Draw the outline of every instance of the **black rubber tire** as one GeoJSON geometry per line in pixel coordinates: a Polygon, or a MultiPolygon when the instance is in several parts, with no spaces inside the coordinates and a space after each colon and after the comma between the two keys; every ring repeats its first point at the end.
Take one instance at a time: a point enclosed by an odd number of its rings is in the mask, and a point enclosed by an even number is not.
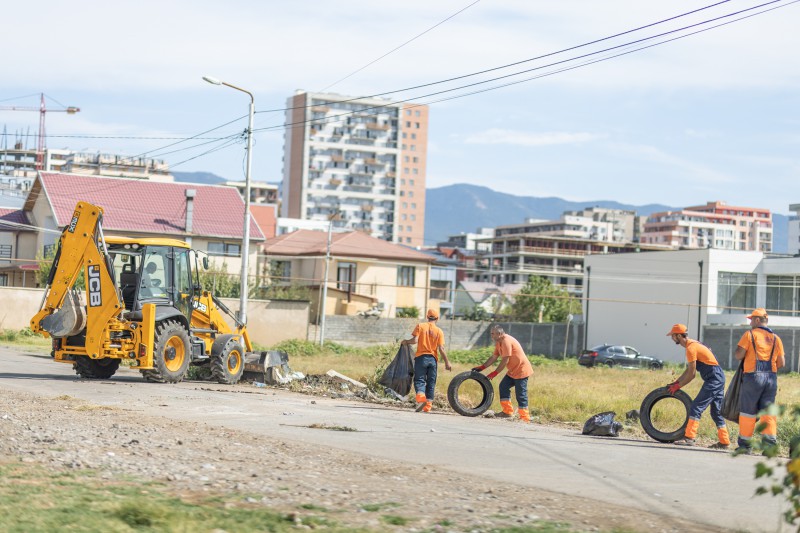
{"type": "Polygon", "coordinates": [[[615,364],[613,361],[609,360],[603,363],[606,367],[611,368],[612,368],[616,365],[615,364]]]}
{"type": "Polygon", "coordinates": [[[87,379],[107,379],[113,376],[116,372],[120,365],[120,360],[114,358],[92,359],[87,356],[77,356],[72,366],[78,376],[87,379]]]}
{"type": "Polygon", "coordinates": [[[176,383],[181,381],[186,377],[191,360],[190,340],[186,330],[178,321],[166,320],[156,326],[153,356],[153,369],[140,371],[145,379],[149,381],[164,383],[176,383]]]}
{"type": "Polygon", "coordinates": [[[645,432],[651,437],[659,442],[670,443],[684,437],[685,431],[689,417],[689,412],[692,400],[686,392],[679,390],[672,396],[666,387],[660,387],[649,393],[644,399],[640,408],[640,422],[645,432]],[[675,398],[682,402],[686,411],[686,416],[680,428],[670,433],[660,431],[653,426],[651,419],[651,412],[654,406],[660,401],[668,398],[675,398]]]}
{"type": "Polygon", "coordinates": [[[213,380],[223,384],[236,384],[240,379],[244,370],[244,357],[245,351],[242,345],[238,342],[236,338],[231,338],[226,343],[223,349],[217,354],[212,354],[210,365],[213,380]]]}
{"type": "Polygon", "coordinates": [[[493,402],[494,398],[494,390],[491,381],[484,375],[478,372],[467,371],[459,374],[453,378],[448,387],[447,396],[449,404],[454,411],[463,416],[472,417],[478,416],[487,411],[493,402]],[[477,407],[470,409],[461,405],[458,399],[458,392],[462,384],[469,379],[477,381],[481,386],[483,393],[483,397],[480,403],[477,407]]]}
{"type": "Polygon", "coordinates": [[[651,363],[650,367],[648,367],[652,370],[659,370],[663,368],[663,365],[660,363],[651,363]]]}

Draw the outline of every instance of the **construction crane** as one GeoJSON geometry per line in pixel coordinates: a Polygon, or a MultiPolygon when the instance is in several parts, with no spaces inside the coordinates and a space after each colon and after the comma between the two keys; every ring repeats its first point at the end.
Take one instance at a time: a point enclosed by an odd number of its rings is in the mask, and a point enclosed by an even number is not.
{"type": "Polygon", "coordinates": [[[9,111],[38,111],[40,114],[38,139],[36,157],[36,170],[43,170],[44,163],[45,143],[46,136],[45,129],[45,116],[48,111],[53,112],[65,112],[69,114],[74,114],[80,111],[80,108],[70,106],[63,109],[47,109],[45,102],[45,95],[41,92],[40,107],[26,106],[0,106],[0,111],[4,110],[9,111]]]}

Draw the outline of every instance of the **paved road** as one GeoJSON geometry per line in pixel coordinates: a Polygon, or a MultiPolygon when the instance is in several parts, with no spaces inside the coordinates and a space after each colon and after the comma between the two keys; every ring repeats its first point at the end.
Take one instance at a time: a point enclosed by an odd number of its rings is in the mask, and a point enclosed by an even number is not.
{"type": "Polygon", "coordinates": [[[427,464],[510,483],[561,492],[572,497],[585,498],[590,506],[605,501],[737,530],[754,531],[781,531],[780,513],[784,507],[780,499],[753,495],[759,484],[753,477],[757,457],[732,457],[728,454],[704,449],[689,449],[638,440],[586,437],[573,430],[486,419],[473,419],[445,413],[419,414],[411,410],[297,394],[281,390],[261,389],[244,384],[233,386],[194,382],[171,385],[145,383],[135,371],[121,370],[112,380],[97,382],[78,380],[69,365],[54,363],[46,356],[0,348],[0,387],[52,397],[66,394],[89,402],[176,419],[186,419],[303,442],[344,449],[378,457],[427,464]],[[315,422],[353,427],[358,432],[321,432],[306,428],[315,422]]]}

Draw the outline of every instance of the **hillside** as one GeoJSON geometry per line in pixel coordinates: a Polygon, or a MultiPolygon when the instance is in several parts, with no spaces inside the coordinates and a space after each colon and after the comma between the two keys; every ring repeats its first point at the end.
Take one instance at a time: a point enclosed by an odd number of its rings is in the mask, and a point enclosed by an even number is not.
{"type": "MultiPolygon", "coordinates": [[[[537,197],[519,196],[495,191],[487,187],[465,184],[456,184],[449,186],[427,189],[426,197],[425,242],[430,245],[447,240],[447,236],[467,232],[475,232],[478,227],[493,227],[523,222],[527,218],[532,218],[552,220],[560,218],[564,211],[575,210],[596,206],[601,207],[633,210],[642,215],[677,208],[660,204],[634,205],[605,200],[574,202],[555,197],[537,197]]],[[[773,241],[775,253],[786,253],[788,233],[788,216],[773,213],[774,233],[773,241]]]]}
{"type": "Polygon", "coordinates": [[[197,171],[199,172],[171,172],[175,179],[174,181],[209,185],[216,185],[229,180],[209,172],[197,171]]]}

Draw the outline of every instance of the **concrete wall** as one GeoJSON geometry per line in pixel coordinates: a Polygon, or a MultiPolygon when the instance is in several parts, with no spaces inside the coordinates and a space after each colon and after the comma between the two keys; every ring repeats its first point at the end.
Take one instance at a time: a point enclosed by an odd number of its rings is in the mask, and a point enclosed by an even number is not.
{"type": "MultiPolygon", "coordinates": [[[[712,350],[722,367],[726,369],[734,369],[739,366],[733,355],[740,339],[750,328],[746,326],[705,326],[703,330],[702,342],[712,350]]],[[[784,370],[796,372],[800,371],[800,328],[774,327],[773,331],[781,338],[784,348],[786,365],[784,370]]],[[[683,356],[683,350],[678,349],[679,353],[683,356]]]]}
{"type": "MultiPolygon", "coordinates": [[[[347,345],[358,346],[393,343],[400,339],[409,338],[418,320],[413,319],[337,316],[328,316],[326,320],[325,340],[347,345]]],[[[567,329],[565,324],[509,323],[499,323],[505,328],[506,332],[518,339],[527,354],[542,354],[552,356],[562,356],[567,342],[567,354],[576,355],[581,349],[583,325],[571,323],[569,330],[569,338],[565,339],[567,329]]],[[[439,321],[439,326],[445,334],[446,347],[453,349],[471,349],[490,345],[489,327],[494,323],[456,320],[439,321]]],[[[310,331],[309,341],[318,339],[318,329],[313,327],[310,331]]]]}
{"type": "MultiPolygon", "coordinates": [[[[305,338],[308,334],[309,312],[309,301],[248,300],[248,331],[253,342],[266,346],[272,345],[284,340],[305,338]]],[[[0,287],[0,329],[18,330],[28,327],[31,318],[39,311],[43,294],[43,289],[32,289],[0,287]]],[[[239,299],[221,299],[233,311],[238,313],[239,299]]]]}

